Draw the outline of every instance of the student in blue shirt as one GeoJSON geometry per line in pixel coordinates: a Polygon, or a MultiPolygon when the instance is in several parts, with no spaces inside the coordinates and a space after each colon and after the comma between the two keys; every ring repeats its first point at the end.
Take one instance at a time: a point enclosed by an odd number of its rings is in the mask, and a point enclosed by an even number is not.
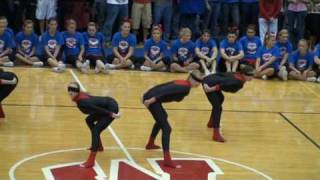
{"type": "Polygon", "coordinates": [[[4,25],[5,27],[5,32],[9,33],[12,38],[12,43],[14,49],[15,47],[15,39],[14,35],[15,37],[14,31],[10,28],[8,26],[8,21],[6,17],[4,16],[0,16],[0,24],[4,25]]]}
{"type": "Polygon", "coordinates": [[[220,71],[223,71],[222,65],[225,64],[226,70],[228,72],[236,72],[238,68],[239,62],[244,56],[243,48],[239,41],[237,41],[238,33],[236,29],[230,29],[227,36],[227,39],[224,39],[220,44],[220,52],[222,59],[222,61],[220,65],[220,71]]]}
{"type": "Polygon", "coordinates": [[[306,40],[305,39],[301,39],[298,44],[298,48],[297,50],[290,54],[289,61],[289,69],[290,67],[289,78],[292,79],[297,80],[314,82],[318,79],[315,78],[316,74],[312,69],[314,58],[314,54],[308,50],[308,44],[306,40]]]}
{"type": "Polygon", "coordinates": [[[36,48],[38,44],[38,36],[33,32],[33,28],[34,26],[32,21],[30,20],[25,20],[23,26],[23,31],[18,33],[16,36],[16,42],[17,48],[16,59],[28,65],[32,65],[38,67],[39,67],[43,66],[43,62],[39,60],[39,58],[35,55],[36,51],[36,48]]]}
{"type": "Polygon", "coordinates": [[[6,31],[6,26],[2,23],[0,23],[0,65],[8,67],[10,67],[14,66],[14,64],[11,60],[10,62],[10,54],[11,56],[13,46],[12,41],[12,36],[7,32],[6,31]]]}
{"type": "Polygon", "coordinates": [[[102,72],[106,73],[109,71],[106,71],[104,61],[104,52],[103,45],[104,39],[105,39],[103,34],[99,32],[97,32],[97,28],[95,23],[93,22],[89,22],[87,32],[83,33],[85,48],[85,59],[90,61],[90,66],[95,68],[95,72],[97,73],[102,72]]]}
{"type": "Polygon", "coordinates": [[[262,45],[260,38],[257,36],[256,35],[256,26],[254,25],[249,25],[247,28],[246,35],[240,39],[240,42],[243,48],[244,52],[244,58],[240,60],[240,64],[244,64],[249,65],[253,67],[255,67],[256,61],[258,57],[258,51],[259,49],[262,45]]]}
{"type": "Polygon", "coordinates": [[[317,74],[317,82],[320,83],[320,43],[316,45],[314,54],[315,54],[314,60],[314,64],[313,69],[317,74]]]}
{"type": "Polygon", "coordinates": [[[162,39],[162,31],[161,26],[157,25],[156,25],[152,27],[152,37],[145,42],[144,49],[144,56],[145,60],[143,65],[140,68],[141,70],[146,71],[156,70],[157,71],[164,71],[166,70],[166,66],[165,53],[167,50],[167,46],[166,42],[162,39]]]}
{"type": "Polygon", "coordinates": [[[280,57],[278,61],[279,61],[279,68],[282,68],[280,67],[285,66],[287,69],[288,67],[288,58],[290,53],[292,53],[293,49],[293,47],[290,41],[289,40],[289,34],[288,30],[284,29],[282,29],[278,34],[279,39],[278,40],[276,44],[276,45],[280,50],[280,57]]]}
{"type": "Polygon", "coordinates": [[[196,62],[194,60],[194,52],[195,48],[194,44],[191,40],[192,33],[190,29],[188,28],[182,28],[180,31],[179,35],[180,39],[175,40],[172,45],[171,49],[172,57],[172,61],[170,67],[170,71],[173,72],[180,72],[185,73],[194,70],[199,69],[200,65],[196,62]]]}
{"type": "Polygon", "coordinates": [[[48,62],[48,64],[52,67],[54,72],[60,72],[64,71],[66,67],[62,60],[62,52],[61,48],[64,44],[62,34],[57,30],[58,26],[58,24],[57,20],[52,18],[48,20],[48,30],[42,35],[41,40],[41,44],[44,51],[43,60],[44,62],[48,62]]]}
{"type": "Polygon", "coordinates": [[[198,58],[200,59],[200,63],[206,75],[210,74],[211,73],[215,73],[216,71],[216,61],[218,53],[218,49],[217,48],[216,43],[212,38],[211,40],[211,35],[210,31],[206,30],[205,29],[202,33],[201,37],[196,41],[195,46],[195,52],[198,58]],[[210,67],[210,71],[209,69],[210,67]]]}
{"type": "Polygon", "coordinates": [[[133,63],[134,57],[133,58],[134,50],[134,49],[137,43],[136,36],[131,33],[130,34],[131,27],[131,23],[127,20],[126,20],[122,22],[121,27],[121,31],[114,34],[113,38],[112,39],[112,48],[113,54],[111,58],[112,64],[107,63],[105,68],[112,69],[116,69],[129,68],[133,69],[135,68],[133,63]]]}
{"type": "Polygon", "coordinates": [[[63,32],[63,34],[64,46],[63,46],[65,57],[65,64],[70,64],[74,67],[78,68],[80,71],[87,74],[90,68],[90,63],[89,61],[85,61],[83,57],[84,55],[85,50],[84,46],[84,42],[82,34],[76,31],[77,25],[75,21],[76,20],[70,19],[68,20],[67,21],[67,31],[63,32]]]}
{"type": "Polygon", "coordinates": [[[266,80],[269,78],[267,77],[271,77],[274,75],[275,71],[276,61],[278,57],[279,59],[280,53],[279,49],[275,46],[276,38],[274,35],[270,34],[266,34],[264,41],[264,45],[258,49],[258,57],[256,63],[256,68],[255,77],[258,78],[263,78],[261,79],[266,80]]]}

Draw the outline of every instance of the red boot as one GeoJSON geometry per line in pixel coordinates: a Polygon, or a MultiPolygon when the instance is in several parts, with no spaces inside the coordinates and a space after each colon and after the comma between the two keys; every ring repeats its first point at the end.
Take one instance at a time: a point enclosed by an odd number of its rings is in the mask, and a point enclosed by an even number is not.
{"type": "Polygon", "coordinates": [[[86,168],[91,168],[95,165],[95,161],[96,155],[97,152],[95,152],[91,151],[89,156],[86,162],[83,163],[79,166],[86,168]]]}
{"type": "Polygon", "coordinates": [[[160,149],[160,146],[159,146],[155,144],[154,143],[155,139],[152,137],[151,136],[145,148],[148,150],[156,149],[160,149]]]}
{"type": "Polygon", "coordinates": [[[171,156],[169,151],[165,151],[164,154],[164,166],[172,168],[176,168],[177,167],[175,163],[171,160],[171,156]]]}
{"type": "Polygon", "coordinates": [[[2,106],[2,104],[0,104],[0,118],[5,118],[5,116],[2,106]]]}
{"type": "Polygon", "coordinates": [[[213,137],[212,139],[215,141],[220,142],[226,142],[226,141],[223,137],[220,132],[220,128],[214,128],[213,137]]]}
{"type": "Polygon", "coordinates": [[[213,120],[210,118],[207,124],[208,129],[209,128],[213,128],[213,120]]]}

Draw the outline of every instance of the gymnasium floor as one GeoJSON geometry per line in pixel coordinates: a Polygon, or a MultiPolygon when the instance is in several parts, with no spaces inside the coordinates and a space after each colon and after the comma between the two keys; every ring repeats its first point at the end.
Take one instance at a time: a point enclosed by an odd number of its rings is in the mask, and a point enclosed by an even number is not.
{"type": "MultiPolygon", "coordinates": [[[[122,114],[120,119],[113,122],[111,131],[105,131],[102,136],[103,142],[106,149],[97,156],[97,166],[93,171],[97,179],[124,180],[128,169],[133,172],[137,169],[155,179],[160,177],[164,178],[155,167],[158,163],[151,163],[150,158],[162,158],[162,151],[144,151],[144,146],[148,138],[154,121],[149,113],[140,102],[141,94],[154,85],[174,79],[186,78],[186,74],[150,73],[131,71],[114,71],[109,75],[85,75],[73,70],[74,74],[69,70],[61,74],[53,73],[47,69],[27,68],[13,68],[8,70],[15,72],[20,79],[17,89],[2,103],[7,116],[5,120],[0,120],[0,180],[23,180],[62,179],[54,169],[68,172],[75,174],[67,178],[66,174],[63,179],[91,179],[78,177],[82,174],[89,174],[78,168],[77,170],[64,169],[72,163],[77,163],[86,160],[88,153],[86,149],[90,143],[90,136],[84,120],[85,116],[78,110],[68,96],[66,89],[67,84],[77,77],[86,89],[93,95],[105,95],[114,97],[118,100],[122,114]],[[123,169],[123,163],[132,165],[134,170],[127,167],[123,169]],[[116,159],[123,159],[121,169],[120,164],[116,159]]],[[[174,158],[182,158],[190,164],[170,173],[171,180],[200,180],[204,179],[235,180],[257,180],[268,179],[291,180],[320,180],[320,85],[315,83],[269,81],[255,80],[246,85],[238,94],[226,94],[222,121],[223,133],[228,142],[223,144],[211,141],[212,130],[206,128],[206,124],[209,117],[211,108],[201,88],[193,89],[190,94],[183,102],[167,104],[169,120],[173,129],[171,143],[174,158]],[[191,160],[198,160],[210,164],[211,176],[200,177],[199,173],[204,165],[199,165],[191,160]]],[[[127,180],[143,180],[149,178],[137,178],[133,175],[127,180]]],[[[161,145],[159,136],[157,143],[161,145]]]]}

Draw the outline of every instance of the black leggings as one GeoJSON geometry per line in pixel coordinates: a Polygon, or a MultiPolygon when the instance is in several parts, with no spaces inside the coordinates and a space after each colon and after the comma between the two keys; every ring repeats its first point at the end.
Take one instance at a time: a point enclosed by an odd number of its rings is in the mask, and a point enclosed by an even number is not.
{"type": "Polygon", "coordinates": [[[100,135],[104,129],[105,130],[111,123],[115,119],[109,116],[94,115],[90,115],[86,118],[86,122],[91,132],[91,136],[92,140],[91,145],[92,151],[96,152],[98,150],[100,139],[100,135]]]}
{"type": "MultiPolygon", "coordinates": [[[[4,84],[0,85],[0,103],[14,90],[18,83],[18,82],[16,84],[12,85],[4,84]]],[[[18,77],[14,74],[10,72],[5,72],[5,74],[4,79],[9,80],[13,80],[15,77],[17,80],[18,81],[18,77]]]]}
{"type": "Polygon", "coordinates": [[[206,95],[212,106],[211,116],[210,117],[210,121],[213,121],[213,128],[220,128],[220,122],[222,111],[223,110],[222,105],[224,101],[224,96],[222,92],[220,91],[216,91],[214,92],[206,93],[206,95]]]}
{"type": "Polygon", "coordinates": [[[159,132],[161,128],[162,131],[162,143],[163,151],[169,151],[170,141],[171,128],[167,118],[168,118],[167,112],[166,112],[161,103],[156,102],[152,104],[148,108],[156,122],[155,123],[152,130],[151,136],[152,138],[156,138],[156,137],[159,132]]]}

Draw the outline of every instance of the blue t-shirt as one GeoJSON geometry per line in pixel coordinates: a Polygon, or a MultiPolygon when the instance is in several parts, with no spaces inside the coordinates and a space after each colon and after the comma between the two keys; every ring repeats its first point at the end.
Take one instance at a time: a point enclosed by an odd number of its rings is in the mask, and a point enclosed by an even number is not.
{"type": "Polygon", "coordinates": [[[176,55],[176,58],[177,56],[179,62],[184,62],[190,58],[194,56],[195,45],[194,44],[191,40],[185,43],[183,43],[179,40],[181,39],[178,39],[174,41],[171,48],[172,55],[176,55]]]}
{"type": "Polygon", "coordinates": [[[4,52],[5,50],[9,48],[13,48],[12,40],[12,36],[9,33],[5,32],[1,35],[0,36],[0,54],[4,52]]]}
{"type": "Polygon", "coordinates": [[[238,3],[240,1],[238,0],[222,0],[223,3],[238,3]]]}
{"type": "Polygon", "coordinates": [[[38,36],[34,33],[33,33],[29,35],[24,34],[23,32],[19,32],[16,36],[16,42],[17,46],[24,54],[28,54],[28,55],[32,52],[33,48],[37,46],[38,44],[38,36]]]}
{"type": "Polygon", "coordinates": [[[50,32],[46,32],[42,35],[41,40],[41,45],[43,49],[46,45],[47,46],[50,52],[53,53],[55,52],[57,46],[60,46],[61,47],[64,43],[62,35],[60,32],[56,32],[54,36],[52,36],[48,33],[50,32]]]}
{"type": "Polygon", "coordinates": [[[314,52],[316,57],[320,58],[320,43],[318,44],[317,44],[315,48],[315,52],[314,52]]]}
{"type": "Polygon", "coordinates": [[[260,1],[258,0],[241,0],[242,3],[258,3],[260,1]]]}
{"type": "Polygon", "coordinates": [[[94,36],[90,36],[86,31],[85,33],[83,33],[85,48],[85,53],[86,55],[103,56],[103,43],[105,39],[103,34],[99,32],[97,32],[94,36]]]}
{"type": "Polygon", "coordinates": [[[290,54],[289,59],[289,63],[294,65],[295,68],[300,71],[304,71],[310,67],[312,67],[314,59],[314,53],[310,52],[306,53],[305,55],[301,55],[299,51],[297,50],[290,54]]]}
{"type": "Polygon", "coordinates": [[[151,37],[150,39],[147,40],[144,45],[144,52],[147,53],[148,57],[152,60],[154,60],[158,58],[161,54],[165,54],[166,50],[167,50],[167,46],[166,42],[162,40],[159,42],[154,41],[151,37]]]}
{"type": "Polygon", "coordinates": [[[199,38],[196,42],[195,44],[195,48],[199,48],[201,53],[208,57],[211,57],[213,53],[213,48],[217,47],[216,46],[216,42],[215,41],[211,39],[207,42],[206,43],[204,42],[199,38]]]}
{"type": "Polygon", "coordinates": [[[128,54],[130,46],[131,47],[135,47],[137,43],[136,36],[130,33],[127,37],[123,37],[121,33],[119,32],[118,32],[113,36],[112,41],[112,46],[118,48],[118,53],[119,51],[120,55],[124,56],[128,54]]]}
{"type": "Polygon", "coordinates": [[[64,52],[66,56],[78,56],[80,52],[81,48],[84,44],[84,40],[82,34],[78,32],[76,32],[73,34],[72,34],[67,31],[63,32],[62,34],[64,42],[64,52]]]}
{"type": "Polygon", "coordinates": [[[280,57],[278,58],[282,59],[287,52],[289,54],[292,53],[293,49],[293,47],[291,43],[290,41],[289,43],[289,41],[285,43],[280,43],[279,41],[277,42],[276,43],[276,48],[277,46],[280,50],[280,57]]]}
{"type": "Polygon", "coordinates": [[[185,14],[202,14],[204,12],[205,8],[205,1],[203,0],[182,0],[184,1],[180,1],[179,5],[180,13],[185,14]]]}
{"type": "MultiPolygon", "coordinates": [[[[276,47],[272,47],[274,48],[269,49],[264,46],[263,46],[259,48],[258,52],[258,56],[260,59],[261,65],[265,64],[266,63],[271,60],[272,57],[276,57],[274,58],[278,59],[280,55],[280,50],[276,47]]],[[[276,59],[272,64],[275,68],[278,64],[277,60],[276,59]]]]}
{"type": "Polygon", "coordinates": [[[262,44],[261,43],[260,38],[256,36],[252,38],[247,38],[249,37],[245,36],[240,39],[240,42],[243,48],[244,52],[244,59],[256,59],[258,57],[257,54],[258,49],[260,48],[262,44]]]}
{"type": "Polygon", "coordinates": [[[229,43],[227,39],[224,39],[220,44],[220,48],[223,49],[225,49],[225,53],[229,56],[234,56],[238,55],[242,50],[243,52],[243,48],[239,41],[237,41],[234,43],[229,43]]]}

